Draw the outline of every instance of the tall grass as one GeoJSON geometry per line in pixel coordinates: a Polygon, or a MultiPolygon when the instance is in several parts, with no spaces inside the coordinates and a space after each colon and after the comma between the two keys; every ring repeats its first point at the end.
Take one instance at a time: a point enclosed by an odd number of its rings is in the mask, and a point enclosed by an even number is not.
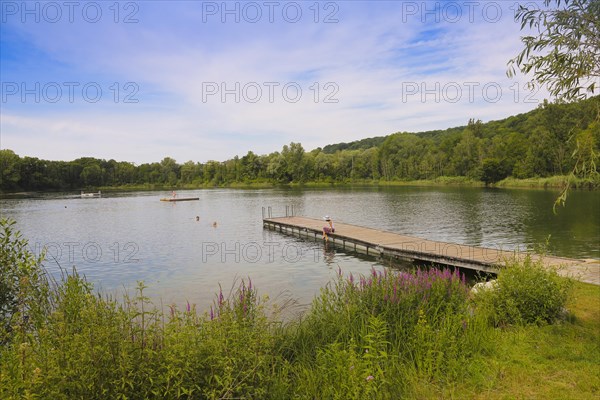
{"type": "Polygon", "coordinates": [[[3,348],[1,353],[0,398],[112,398],[116,399],[149,398],[227,398],[243,396],[251,398],[265,398],[269,387],[274,379],[273,368],[278,357],[273,345],[275,341],[260,302],[255,297],[257,293],[243,282],[230,297],[226,298],[220,293],[217,297],[212,315],[198,313],[191,305],[180,311],[172,305],[166,314],[156,308],[144,294],[145,286],[140,283],[135,296],[119,302],[93,294],[90,285],[76,273],[67,277],[53,292],[53,310],[48,316],[44,328],[22,332],[17,330],[11,343],[3,348]]]}
{"type": "Polygon", "coordinates": [[[571,180],[571,187],[581,189],[597,189],[600,185],[600,181],[597,176],[587,177],[583,178],[579,177],[570,177],[566,175],[555,175],[557,176],[517,179],[519,178],[509,177],[504,179],[496,183],[495,186],[499,187],[516,188],[551,188],[560,189],[565,187],[569,179],[571,180]]]}
{"type": "MultiPolygon", "coordinates": [[[[340,278],[333,284],[323,289],[314,302],[310,314],[289,329],[287,355],[294,363],[298,378],[295,384],[299,393],[309,394],[308,398],[316,398],[326,388],[338,388],[338,382],[352,383],[358,392],[356,396],[347,398],[394,398],[393,393],[404,393],[412,380],[443,382],[461,377],[465,372],[463,366],[475,355],[485,350],[491,331],[483,320],[469,311],[469,290],[459,272],[431,269],[412,272],[392,273],[373,271],[370,276],[340,278]]],[[[337,398],[337,393],[323,398],[337,398]]]]}
{"type": "MultiPolygon", "coordinates": [[[[498,331],[490,321],[489,310],[501,304],[488,297],[473,298],[463,276],[452,270],[423,269],[412,272],[373,272],[367,276],[342,275],[324,288],[301,318],[285,324],[270,316],[271,311],[248,279],[239,281],[228,295],[219,290],[211,307],[201,312],[194,305],[158,307],[145,295],[145,285],[140,282],[133,295],[115,299],[95,293],[92,286],[74,271],[55,284],[45,283],[45,292],[39,292],[30,285],[20,285],[13,293],[17,306],[11,316],[0,321],[11,328],[5,330],[5,340],[0,349],[0,399],[48,398],[57,399],[217,399],[234,398],[257,399],[392,399],[423,396],[422,387],[449,387],[465,380],[479,379],[486,355],[493,353],[493,340],[498,331]],[[40,301],[42,293],[44,308],[29,303],[40,301]]],[[[18,265],[26,263],[29,267],[18,269],[45,282],[39,261],[32,260],[16,243],[22,243],[10,226],[4,228],[2,255],[17,251],[20,256],[11,258],[18,265]]],[[[554,287],[545,285],[538,294],[554,287]]]]}

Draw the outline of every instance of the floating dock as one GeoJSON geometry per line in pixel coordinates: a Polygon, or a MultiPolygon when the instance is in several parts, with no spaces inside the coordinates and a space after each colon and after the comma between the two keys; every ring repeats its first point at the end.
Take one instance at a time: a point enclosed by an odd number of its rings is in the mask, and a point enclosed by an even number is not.
{"type": "Polygon", "coordinates": [[[192,197],[188,198],[161,198],[160,201],[171,202],[188,201],[192,201],[199,200],[199,197],[192,197]]]}
{"type": "MultiPolygon", "coordinates": [[[[329,234],[329,242],[346,249],[364,254],[382,257],[388,257],[413,261],[445,265],[490,273],[496,273],[501,265],[509,259],[526,257],[528,253],[498,249],[478,247],[430,240],[402,235],[397,233],[343,223],[334,221],[335,233],[329,234]]],[[[321,219],[292,216],[287,217],[263,218],[263,227],[286,234],[294,235],[322,240],[322,229],[326,223],[321,219]]],[[[544,256],[543,263],[548,266],[560,267],[559,274],[566,276],[570,276],[580,281],[600,285],[600,260],[589,259],[581,260],[550,256],[544,256]]],[[[534,259],[540,258],[534,255],[534,259]]]]}

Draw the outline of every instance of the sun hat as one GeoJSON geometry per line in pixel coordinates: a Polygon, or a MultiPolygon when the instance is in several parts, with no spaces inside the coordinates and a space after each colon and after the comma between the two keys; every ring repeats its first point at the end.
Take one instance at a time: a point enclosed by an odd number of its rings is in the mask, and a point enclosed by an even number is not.
{"type": "Polygon", "coordinates": [[[323,216],[324,220],[329,221],[330,219],[330,217],[329,216],[325,216],[324,218],[323,216]]]}

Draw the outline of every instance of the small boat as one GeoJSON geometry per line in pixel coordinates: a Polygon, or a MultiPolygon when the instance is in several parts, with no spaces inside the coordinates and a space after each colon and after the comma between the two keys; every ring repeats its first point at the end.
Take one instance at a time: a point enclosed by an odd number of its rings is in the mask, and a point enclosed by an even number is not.
{"type": "Polygon", "coordinates": [[[185,198],[174,197],[170,198],[161,198],[160,201],[170,202],[187,201],[192,201],[199,200],[199,197],[191,197],[185,198]]]}
{"type": "Polygon", "coordinates": [[[101,197],[101,191],[99,191],[96,193],[86,193],[83,191],[81,191],[81,195],[80,193],[81,198],[97,198],[101,197]]]}

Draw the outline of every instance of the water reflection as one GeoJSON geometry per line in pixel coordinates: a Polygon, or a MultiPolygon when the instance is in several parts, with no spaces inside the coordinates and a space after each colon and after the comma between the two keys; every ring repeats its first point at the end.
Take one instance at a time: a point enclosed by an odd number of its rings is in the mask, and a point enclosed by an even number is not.
{"type": "Polygon", "coordinates": [[[325,242],[323,246],[323,259],[326,265],[330,267],[335,264],[335,249],[333,245],[328,242],[325,242]]]}
{"type": "Polygon", "coordinates": [[[1,215],[16,218],[18,227],[29,240],[32,250],[39,253],[45,245],[52,256],[45,264],[56,274],[60,267],[68,269],[75,265],[92,282],[108,291],[121,291],[125,287],[134,287],[137,280],[143,280],[150,286],[149,293],[163,298],[165,303],[189,301],[209,305],[220,284],[228,288],[234,280],[250,276],[260,291],[275,296],[279,293],[291,293],[302,303],[308,303],[319,289],[335,276],[339,266],[345,273],[368,274],[372,267],[383,268],[388,262],[345,252],[330,243],[324,244],[319,235],[315,240],[301,239],[262,229],[261,207],[271,206],[276,214],[285,213],[285,206],[292,206],[297,214],[314,217],[330,215],[337,221],[372,227],[433,240],[504,249],[528,248],[543,244],[549,236],[550,252],[561,257],[600,258],[600,192],[571,192],[567,206],[554,216],[551,208],[557,193],[543,190],[514,190],[467,188],[420,188],[416,187],[350,188],[339,189],[279,189],[241,190],[221,189],[180,191],[181,196],[201,198],[198,202],[174,203],[160,202],[161,192],[108,193],[102,199],[82,199],[72,194],[47,194],[34,198],[4,198],[0,200],[1,215]]]}

